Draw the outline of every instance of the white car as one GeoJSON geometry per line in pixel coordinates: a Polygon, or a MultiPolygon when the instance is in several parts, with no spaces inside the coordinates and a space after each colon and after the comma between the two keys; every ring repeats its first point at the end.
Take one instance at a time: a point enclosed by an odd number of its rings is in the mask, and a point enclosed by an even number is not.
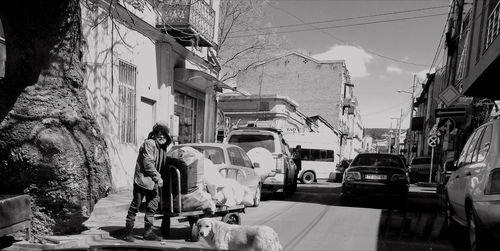
{"type": "Polygon", "coordinates": [[[281,131],[273,128],[245,127],[233,129],[227,136],[225,143],[237,145],[238,146],[248,153],[255,148],[265,148],[270,152],[273,158],[271,167],[266,166],[271,172],[264,181],[262,185],[263,190],[271,192],[281,192],[282,196],[286,197],[295,193],[297,187],[297,183],[295,177],[296,167],[292,159],[288,144],[283,137],[281,131]]]}
{"type": "Polygon", "coordinates": [[[457,223],[468,228],[470,240],[470,250],[493,250],[486,248],[495,246],[488,246],[490,240],[500,240],[500,119],[495,119],[484,124],[475,130],[469,138],[460,155],[457,164],[457,169],[451,175],[445,187],[446,211],[448,223],[452,226],[457,223]]]}

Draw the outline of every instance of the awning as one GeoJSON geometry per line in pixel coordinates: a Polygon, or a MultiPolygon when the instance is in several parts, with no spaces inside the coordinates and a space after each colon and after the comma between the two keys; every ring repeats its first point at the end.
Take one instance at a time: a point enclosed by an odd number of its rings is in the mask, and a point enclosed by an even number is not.
{"type": "Polygon", "coordinates": [[[224,89],[233,89],[233,88],[222,82],[215,77],[209,74],[202,71],[192,69],[180,68],[174,68],[174,81],[184,84],[201,91],[205,93],[209,90],[216,90],[221,92],[221,88],[224,89]]]}

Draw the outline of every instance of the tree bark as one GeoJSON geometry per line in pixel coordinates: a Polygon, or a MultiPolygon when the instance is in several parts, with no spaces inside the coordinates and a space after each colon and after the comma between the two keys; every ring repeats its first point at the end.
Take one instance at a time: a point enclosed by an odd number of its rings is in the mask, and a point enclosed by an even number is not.
{"type": "Polygon", "coordinates": [[[0,80],[0,193],[7,194],[29,193],[32,197],[32,207],[34,211],[32,228],[36,234],[63,234],[79,232],[83,221],[88,218],[97,200],[107,195],[110,185],[110,167],[106,144],[88,104],[83,79],[81,41],[81,10],[78,0],[13,0],[0,2],[0,17],[4,25],[7,53],[5,78],[0,80]]]}

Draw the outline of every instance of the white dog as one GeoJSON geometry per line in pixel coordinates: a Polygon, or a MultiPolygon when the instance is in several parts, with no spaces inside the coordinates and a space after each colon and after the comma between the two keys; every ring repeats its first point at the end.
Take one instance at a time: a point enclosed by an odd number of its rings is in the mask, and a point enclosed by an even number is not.
{"type": "Polygon", "coordinates": [[[271,228],[267,226],[250,226],[234,225],[225,223],[212,218],[203,218],[198,220],[193,229],[193,235],[198,235],[204,238],[211,247],[220,250],[237,250],[260,251],[281,251],[282,249],[277,233],[271,228]]]}

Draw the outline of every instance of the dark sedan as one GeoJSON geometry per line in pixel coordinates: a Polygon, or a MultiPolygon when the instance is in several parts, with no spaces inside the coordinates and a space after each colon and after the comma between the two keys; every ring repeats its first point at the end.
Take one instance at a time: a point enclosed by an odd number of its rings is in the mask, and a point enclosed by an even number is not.
{"type": "Polygon", "coordinates": [[[375,197],[388,198],[399,203],[405,203],[407,199],[409,186],[408,179],[406,173],[406,167],[403,161],[399,156],[391,154],[371,153],[363,153],[356,156],[349,166],[345,171],[342,184],[341,204],[349,203],[352,199],[361,198],[366,198],[370,199],[375,197]]]}

